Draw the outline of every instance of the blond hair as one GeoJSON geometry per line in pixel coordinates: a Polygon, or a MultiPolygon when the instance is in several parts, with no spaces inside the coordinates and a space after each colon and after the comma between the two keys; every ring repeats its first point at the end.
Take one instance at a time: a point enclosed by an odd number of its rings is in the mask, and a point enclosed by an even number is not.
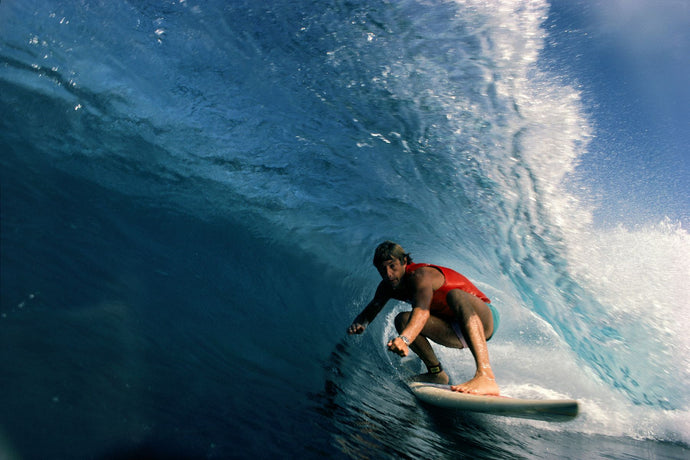
{"type": "Polygon", "coordinates": [[[385,241],[376,248],[373,261],[374,266],[379,267],[384,261],[392,259],[397,259],[404,264],[408,264],[412,262],[411,256],[407,253],[404,250],[400,245],[391,241],[385,241]]]}

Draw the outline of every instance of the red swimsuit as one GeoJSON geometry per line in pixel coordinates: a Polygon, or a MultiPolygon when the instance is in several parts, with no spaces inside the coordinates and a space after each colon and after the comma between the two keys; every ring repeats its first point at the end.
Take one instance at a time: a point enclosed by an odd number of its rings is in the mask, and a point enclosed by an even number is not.
{"type": "Polygon", "coordinates": [[[434,292],[430,307],[430,311],[433,315],[447,320],[451,320],[455,319],[455,315],[447,303],[446,298],[449,291],[453,289],[459,289],[474,295],[486,303],[491,303],[488,297],[484,294],[463,275],[451,269],[435,265],[423,263],[411,263],[406,266],[406,274],[412,273],[419,268],[424,267],[432,267],[441,271],[445,278],[444,284],[434,292]]]}

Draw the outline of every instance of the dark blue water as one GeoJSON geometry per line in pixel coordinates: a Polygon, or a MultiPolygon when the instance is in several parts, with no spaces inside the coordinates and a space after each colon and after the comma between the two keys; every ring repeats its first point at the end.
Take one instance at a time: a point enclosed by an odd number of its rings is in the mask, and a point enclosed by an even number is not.
{"type": "MultiPolygon", "coordinates": [[[[687,187],[663,160],[650,177],[664,174],[680,199],[666,202],[662,219],[643,196],[616,205],[606,182],[606,156],[594,133],[609,132],[608,146],[617,141],[595,103],[600,68],[571,67],[568,58],[588,49],[589,17],[564,5],[535,2],[192,2],[87,2],[3,1],[0,5],[0,408],[0,458],[156,458],[684,458],[690,442],[687,381],[690,376],[688,278],[687,187]],[[385,351],[398,303],[383,312],[362,337],[346,337],[344,331],[372,294],[378,277],[370,262],[374,246],[391,237],[420,260],[451,266],[469,276],[501,308],[502,330],[490,343],[491,360],[505,395],[578,398],[583,406],[579,418],[563,424],[443,412],[419,405],[400,380],[420,367],[414,359],[401,360],[385,351]],[[631,208],[637,213],[617,222],[615,216],[631,208]]],[[[462,381],[474,372],[470,353],[438,350],[453,380],[462,381]]]]}

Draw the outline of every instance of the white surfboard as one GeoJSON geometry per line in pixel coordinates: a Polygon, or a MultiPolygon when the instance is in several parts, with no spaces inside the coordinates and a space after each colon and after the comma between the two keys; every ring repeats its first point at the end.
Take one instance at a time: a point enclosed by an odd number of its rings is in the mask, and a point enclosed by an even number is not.
{"type": "Polygon", "coordinates": [[[579,407],[577,400],[563,399],[524,399],[499,396],[490,396],[474,395],[452,391],[449,385],[445,385],[413,382],[408,384],[417,398],[424,402],[435,406],[465,411],[485,413],[489,414],[552,421],[565,421],[570,420],[577,416],[579,407]]]}

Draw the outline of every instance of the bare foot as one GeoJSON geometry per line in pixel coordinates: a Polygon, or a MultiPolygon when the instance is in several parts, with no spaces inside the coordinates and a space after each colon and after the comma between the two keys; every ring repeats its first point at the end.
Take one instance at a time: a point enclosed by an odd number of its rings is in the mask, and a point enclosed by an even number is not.
{"type": "Polygon", "coordinates": [[[449,383],[449,377],[446,372],[442,370],[441,372],[433,374],[431,373],[426,373],[417,375],[411,378],[411,381],[418,382],[426,383],[443,384],[445,385],[449,383]]]}
{"type": "Polygon", "coordinates": [[[499,396],[499,388],[494,378],[489,377],[489,376],[481,374],[464,383],[451,386],[451,390],[459,392],[473,394],[499,396]]]}

